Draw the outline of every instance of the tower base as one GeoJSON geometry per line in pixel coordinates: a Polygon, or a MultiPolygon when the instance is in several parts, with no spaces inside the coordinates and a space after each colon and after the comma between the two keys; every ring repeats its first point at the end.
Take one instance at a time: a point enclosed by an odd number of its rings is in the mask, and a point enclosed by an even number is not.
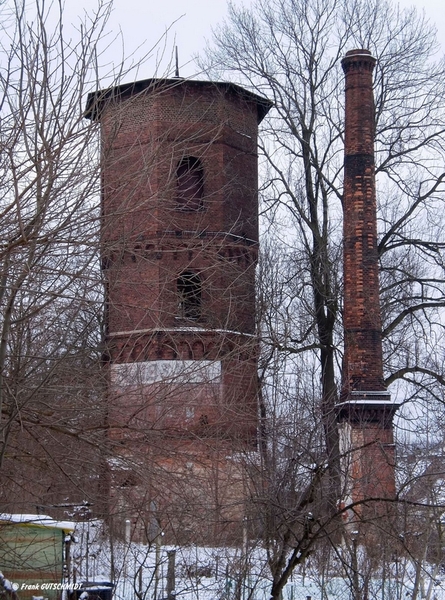
{"type": "Polygon", "coordinates": [[[388,507],[396,496],[395,475],[395,449],[392,423],[395,412],[400,404],[391,400],[390,394],[385,391],[351,391],[345,401],[337,405],[337,417],[339,425],[342,478],[342,497],[341,504],[344,509],[344,520],[348,523],[353,522],[357,524],[381,518],[388,514],[388,507]]]}

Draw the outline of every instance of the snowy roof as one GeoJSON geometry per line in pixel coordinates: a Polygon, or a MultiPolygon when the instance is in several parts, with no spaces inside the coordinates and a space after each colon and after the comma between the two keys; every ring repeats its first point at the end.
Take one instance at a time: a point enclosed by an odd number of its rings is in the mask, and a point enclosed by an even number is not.
{"type": "Polygon", "coordinates": [[[16,514],[0,513],[0,523],[14,523],[24,525],[30,525],[44,527],[49,527],[63,530],[64,531],[73,531],[75,528],[75,523],[68,521],[57,521],[46,515],[24,514],[16,514]]]}
{"type": "Polygon", "coordinates": [[[184,327],[166,328],[156,327],[158,328],[140,329],[136,330],[109,332],[109,337],[120,336],[125,336],[135,334],[141,335],[148,333],[150,334],[158,332],[177,333],[192,333],[194,332],[202,334],[208,333],[210,334],[219,333],[223,334],[236,335],[253,338],[257,337],[256,334],[247,333],[239,331],[226,329],[219,329],[217,328],[213,329],[197,327],[184,327]]]}
{"type": "Polygon", "coordinates": [[[391,394],[387,390],[377,391],[365,391],[355,390],[349,392],[346,400],[342,402],[337,403],[336,407],[341,407],[352,406],[356,407],[365,406],[385,406],[397,408],[402,404],[397,398],[391,398],[391,394]]]}

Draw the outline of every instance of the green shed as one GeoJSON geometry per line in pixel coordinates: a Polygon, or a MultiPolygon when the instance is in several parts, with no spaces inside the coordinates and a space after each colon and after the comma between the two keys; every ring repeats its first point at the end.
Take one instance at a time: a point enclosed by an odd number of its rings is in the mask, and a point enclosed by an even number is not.
{"type": "Polygon", "coordinates": [[[67,583],[64,578],[66,568],[68,540],[74,529],[74,523],[66,521],[57,521],[48,516],[23,514],[0,514],[0,571],[5,579],[9,581],[16,595],[19,600],[29,600],[33,597],[48,598],[48,600],[57,600],[62,596],[62,592],[67,583]]]}

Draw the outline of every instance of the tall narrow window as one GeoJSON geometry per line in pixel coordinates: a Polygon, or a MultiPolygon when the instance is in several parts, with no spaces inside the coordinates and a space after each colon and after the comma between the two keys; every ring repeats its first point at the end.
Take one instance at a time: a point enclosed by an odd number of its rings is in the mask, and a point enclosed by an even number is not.
{"type": "Polygon", "coordinates": [[[176,172],[176,199],[178,203],[178,208],[184,210],[193,211],[200,210],[203,205],[204,183],[204,176],[201,162],[198,158],[192,157],[185,157],[178,165],[176,172]]]}
{"type": "Polygon", "coordinates": [[[177,287],[179,298],[179,316],[186,319],[197,320],[201,317],[201,281],[199,275],[190,271],[185,271],[177,278],[177,287]]]}

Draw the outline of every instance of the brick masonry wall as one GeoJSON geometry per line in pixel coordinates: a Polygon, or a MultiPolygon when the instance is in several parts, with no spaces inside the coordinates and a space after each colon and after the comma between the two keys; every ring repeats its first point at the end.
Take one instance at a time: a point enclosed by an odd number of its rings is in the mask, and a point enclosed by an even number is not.
{"type": "Polygon", "coordinates": [[[342,63],[346,78],[345,148],[344,177],[344,316],[345,350],[343,373],[343,397],[353,390],[384,391],[383,376],[378,270],[376,202],[374,166],[374,106],[372,88],[372,73],[375,61],[368,51],[359,50],[348,53],[342,63]]]}
{"type": "Polygon", "coordinates": [[[256,150],[259,110],[256,101],[235,89],[204,82],[177,81],[167,85],[151,85],[136,94],[126,93],[105,100],[100,111],[103,156],[102,229],[102,261],[107,290],[107,351],[110,374],[109,407],[110,441],[116,459],[125,459],[126,468],[112,470],[111,502],[125,512],[125,503],[146,503],[147,492],[171,524],[170,533],[185,519],[179,514],[187,514],[188,526],[198,534],[197,518],[203,528],[203,503],[212,521],[211,531],[226,529],[238,536],[245,494],[245,474],[235,458],[237,452],[256,449],[257,414],[257,343],[255,337],[255,273],[258,245],[257,155],[256,150]],[[222,372],[217,380],[186,382],[179,372],[172,380],[145,382],[121,380],[115,374],[125,373],[125,365],[138,364],[142,367],[162,360],[165,367],[196,362],[197,372],[208,361],[217,364],[222,372]],[[199,210],[184,210],[176,198],[176,169],[182,158],[191,156],[200,159],[204,175],[202,205],[199,210]],[[190,319],[181,314],[177,283],[182,272],[198,273],[202,289],[200,318],[190,319]],[[203,501],[203,489],[213,489],[203,501]],[[171,490],[182,488],[177,498],[171,490]],[[191,505],[184,506],[185,496],[191,505]]]}
{"type": "MultiPolygon", "coordinates": [[[[392,499],[395,495],[395,482],[394,478],[395,454],[393,431],[390,420],[383,424],[380,418],[372,421],[369,414],[363,411],[361,421],[351,422],[344,420],[340,426],[342,445],[341,450],[343,458],[343,472],[348,475],[345,479],[345,487],[348,491],[349,498],[355,502],[363,501],[367,499],[392,499]]],[[[363,512],[363,507],[358,507],[359,512],[363,512]]]]}

